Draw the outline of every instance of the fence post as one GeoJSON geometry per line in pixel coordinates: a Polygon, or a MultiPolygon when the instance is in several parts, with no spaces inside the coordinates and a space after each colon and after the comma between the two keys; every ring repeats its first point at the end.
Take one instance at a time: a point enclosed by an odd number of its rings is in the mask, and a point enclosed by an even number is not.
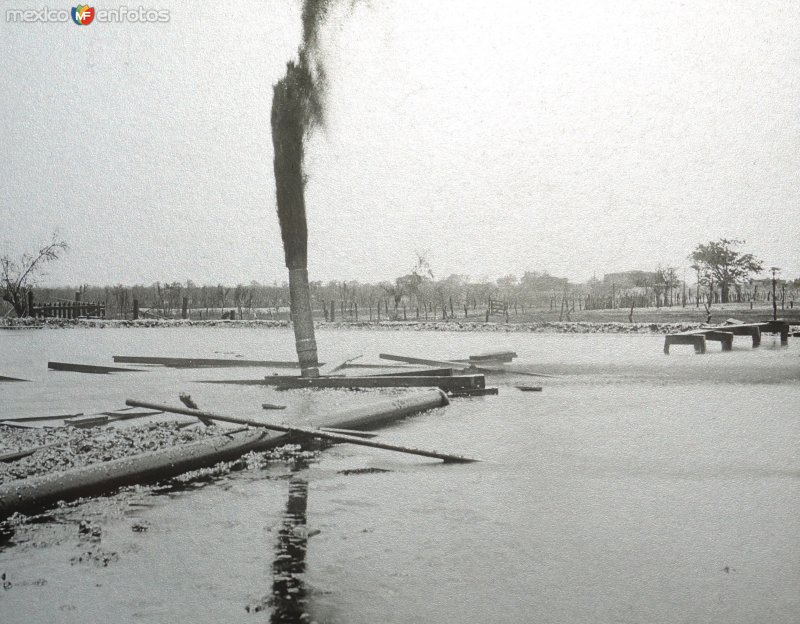
{"type": "Polygon", "coordinates": [[[138,320],[139,316],[139,303],[138,299],[134,298],[133,301],[133,320],[138,320]]]}
{"type": "Polygon", "coordinates": [[[188,315],[188,297],[183,297],[182,300],[182,309],[181,314],[183,320],[187,319],[188,315]]]}

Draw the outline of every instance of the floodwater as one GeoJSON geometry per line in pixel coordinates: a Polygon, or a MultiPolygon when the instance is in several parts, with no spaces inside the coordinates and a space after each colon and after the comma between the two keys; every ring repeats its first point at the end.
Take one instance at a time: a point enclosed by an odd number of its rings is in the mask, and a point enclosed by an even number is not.
{"type": "MultiPolygon", "coordinates": [[[[714,342],[706,355],[695,355],[689,347],[676,347],[665,357],[661,336],[322,330],[317,334],[321,358],[333,363],[363,353],[373,363],[380,352],[449,359],[491,349],[515,349],[517,365],[560,376],[556,379],[511,376],[488,378],[500,396],[454,400],[450,406],[409,418],[381,432],[381,439],[484,458],[484,463],[453,465],[361,447],[333,446],[312,463],[241,471],[184,489],[139,489],[61,509],[39,524],[23,527],[0,553],[0,572],[7,589],[0,590],[0,621],[6,623],[133,622],[152,623],[321,622],[351,624],[443,622],[664,623],[797,623],[800,619],[800,342],[783,347],[766,335],[759,349],[751,349],[748,338],[735,338],[733,353],[721,353],[714,342]],[[85,518],[103,527],[100,542],[79,535],[77,523],[85,518]],[[520,383],[543,385],[543,392],[522,393],[513,386],[520,383]]],[[[176,403],[179,391],[190,392],[201,408],[264,418],[261,402],[288,404],[278,419],[294,420],[379,398],[380,392],[308,391],[278,392],[270,388],[197,384],[195,380],[258,378],[263,369],[179,370],[152,368],[145,372],[98,376],[46,371],[47,360],[113,365],[111,355],[144,355],[292,359],[293,338],[290,330],[227,328],[0,331],[0,374],[33,380],[31,384],[0,383],[0,409],[5,417],[99,411],[122,407],[125,397],[176,403]]]]}

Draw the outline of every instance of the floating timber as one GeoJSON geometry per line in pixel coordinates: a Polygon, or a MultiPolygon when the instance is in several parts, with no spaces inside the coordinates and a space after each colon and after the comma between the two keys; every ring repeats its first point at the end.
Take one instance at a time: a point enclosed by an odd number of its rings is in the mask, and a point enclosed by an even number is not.
{"type": "Polygon", "coordinates": [[[118,372],[145,372],[140,369],[136,369],[104,366],[77,364],[76,363],[52,362],[48,362],[48,368],[52,370],[83,373],[94,374],[108,374],[118,372]]]}
{"type": "Polygon", "coordinates": [[[306,388],[390,388],[437,387],[446,392],[450,392],[485,388],[485,377],[481,374],[471,375],[429,376],[425,375],[413,376],[378,376],[356,377],[300,377],[272,376],[264,378],[269,385],[275,385],[277,390],[282,390],[306,388]]]}
{"type": "Polygon", "coordinates": [[[4,376],[0,376],[0,382],[28,382],[31,380],[29,380],[18,378],[4,376]]]}
{"type": "Polygon", "coordinates": [[[455,370],[452,368],[437,368],[435,369],[422,369],[390,373],[383,373],[370,375],[370,377],[384,377],[407,376],[432,376],[436,377],[443,376],[452,376],[456,374],[455,370]]]}
{"type": "Polygon", "coordinates": [[[388,354],[383,354],[384,353],[378,355],[380,359],[425,366],[455,368],[460,370],[469,367],[465,366],[465,362],[461,362],[449,360],[437,360],[404,356],[388,354]]]}
{"type": "MultiPolygon", "coordinates": [[[[255,360],[233,359],[187,358],[134,356],[113,356],[113,361],[117,363],[124,363],[158,365],[175,368],[224,368],[247,367],[282,368],[299,368],[299,362],[289,361],[255,360]]],[[[320,362],[320,366],[325,364],[320,362]]]]}
{"type": "MultiPolygon", "coordinates": [[[[0,519],[17,512],[30,514],[46,509],[60,500],[64,501],[111,492],[124,485],[150,483],[170,478],[191,470],[212,466],[222,461],[231,461],[250,451],[263,451],[290,443],[290,434],[271,435],[262,430],[222,435],[177,447],[171,447],[52,474],[13,481],[0,485],[0,519]]],[[[368,429],[426,410],[446,405],[450,402],[440,390],[426,390],[342,411],[315,419],[314,425],[350,429],[368,429]]]]}
{"type": "Polygon", "coordinates": [[[543,388],[540,386],[521,385],[517,385],[516,388],[524,392],[538,392],[542,391],[543,388]]]}
{"type": "Polygon", "coordinates": [[[435,360],[388,354],[378,354],[381,359],[425,366],[451,367],[469,373],[496,374],[503,374],[507,373],[527,376],[542,377],[556,377],[553,375],[531,372],[515,368],[504,366],[501,361],[495,366],[488,366],[482,363],[480,367],[475,366],[476,362],[469,360],[435,360]]]}
{"type": "Polygon", "coordinates": [[[732,322],[726,325],[702,328],[665,336],[664,353],[669,354],[671,345],[694,345],[695,352],[701,354],[706,352],[706,341],[715,341],[720,342],[722,351],[732,351],[734,336],[750,336],[753,349],[761,345],[761,334],[779,334],[782,347],[788,345],[789,325],[786,321],[768,321],[766,322],[752,323],[732,322]]]}
{"type": "Polygon", "coordinates": [[[469,356],[468,362],[510,362],[517,357],[517,353],[512,351],[497,351],[495,352],[486,352],[469,356]]]}
{"type": "Polygon", "coordinates": [[[168,412],[192,416],[202,419],[206,419],[263,428],[295,436],[301,436],[312,437],[339,443],[344,443],[405,453],[443,460],[446,463],[452,462],[465,463],[477,461],[463,456],[448,454],[411,447],[390,444],[357,436],[335,432],[328,428],[324,429],[311,427],[295,426],[282,424],[266,423],[260,421],[187,408],[182,408],[128,399],[125,404],[136,407],[162,410],[168,412]]]}
{"type": "Polygon", "coordinates": [[[498,395],[499,393],[498,388],[477,388],[475,389],[455,390],[448,393],[451,398],[457,398],[481,396],[498,395]]]}
{"type": "Polygon", "coordinates": [[[23,423],[45,421],[49,421],[62,420],[78,416],[84,416],[83,412],[78,413],[49,416],[32,416],[15,418],[5,419],[2,423],[23,423]]]}

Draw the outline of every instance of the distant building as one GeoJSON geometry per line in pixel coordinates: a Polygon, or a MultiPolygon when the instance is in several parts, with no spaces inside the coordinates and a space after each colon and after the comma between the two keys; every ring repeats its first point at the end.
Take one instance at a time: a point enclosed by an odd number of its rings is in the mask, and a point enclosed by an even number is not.
{"type": "Polygon", "coordinates": [[[603,283],[607,285],[613,284],[618,287],[623,288],[630,288],[640,286],[644,286],[645,283],[652,286],[656,281],[656,273],[652,272],[636,270],[605,274],[603,278],[603,283]]]}

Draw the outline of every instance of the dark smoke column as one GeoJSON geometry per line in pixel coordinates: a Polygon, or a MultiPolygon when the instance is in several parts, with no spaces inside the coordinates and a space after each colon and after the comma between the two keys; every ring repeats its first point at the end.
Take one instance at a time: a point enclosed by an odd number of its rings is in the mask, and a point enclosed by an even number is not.
{"type": "Polygon", "coordinates": [[[306,0],[303,7],[303,40],[297,63],[289,61],[286,74],[274,87],[271,119],[276,187],[277,208],[285,256],[285,264],[289,271],[290,305],[299,363],[303,377],[315,377],[319,376],[317,351],[308,283],[307,258],[307,242],[308,236],[304,195],[305,178],[303,168],[305,137],[314,125],[322,123],[322,85],[325,76],[321,64],[317,59],[317,30],[326,12],[328,2],[324,0],[306,0]]]}

